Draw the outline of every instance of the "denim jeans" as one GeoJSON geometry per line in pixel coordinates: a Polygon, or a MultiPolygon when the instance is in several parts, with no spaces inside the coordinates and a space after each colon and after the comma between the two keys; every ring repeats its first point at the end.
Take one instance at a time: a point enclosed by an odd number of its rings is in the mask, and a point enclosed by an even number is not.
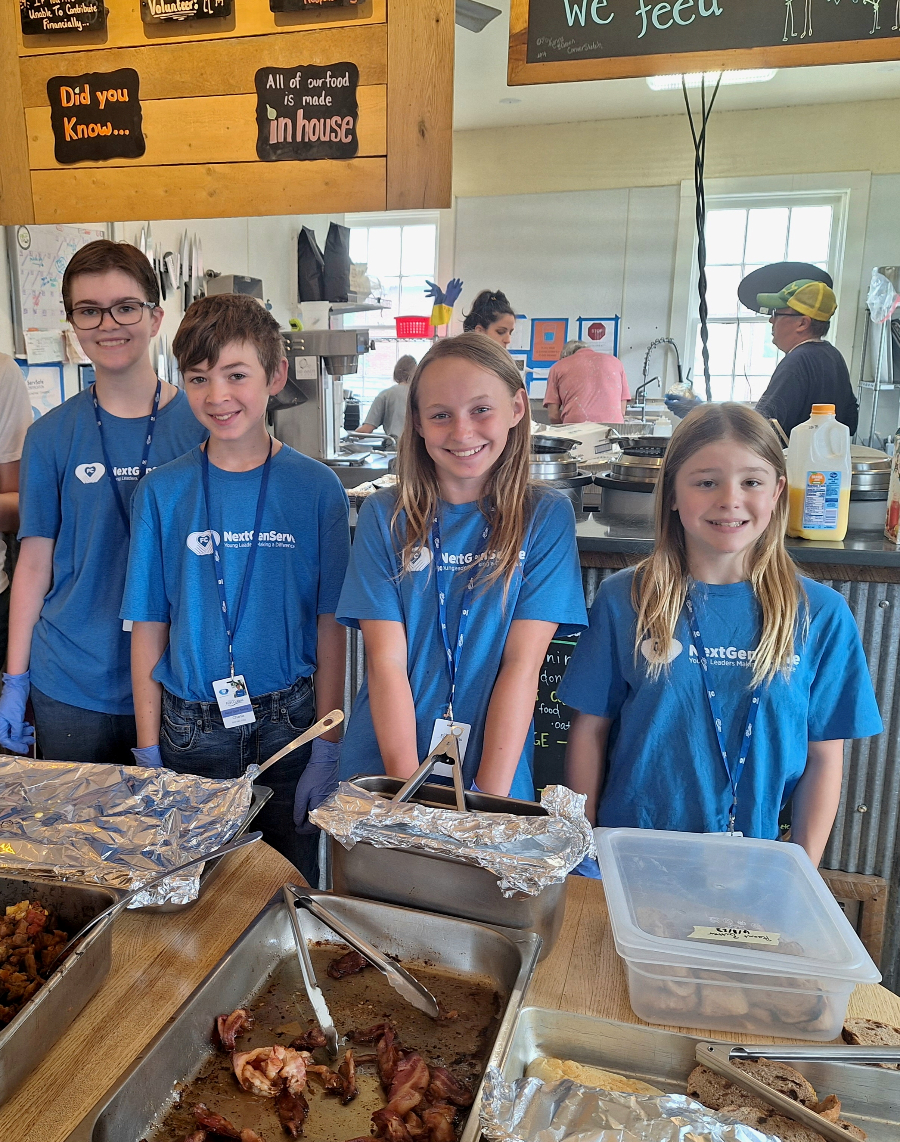
{"type": "MultiPolygon", "coordinates": [[[[288,688],[251,699],[256,719],[254,723],[226,729],[216,702],[192,702],[181,699],[164,690],[160,738],[160,748],[163,765],[177,772],[218,779],[239,778],[250,764],[261,764],[311,725],[314,720],[314,695],[311,679],[301,678],[288,688]]],[[[317,858],[318,834],[303,837],[296,833],[293,821],[294,796],[298,780],[310,757],[311,745],[306,745],[280,761],[263,775],[260,783],[273,789],[273,795],[250,827],[262,830],[265,840],[296,866],[310,884],[317,886],[317,858]]]]}
{"type": "Polygon", "coordinates": [[[30,692],[35,721],[37,757],[49,760],[76,762],[92,762],[121,765],[135,764],[130,749],[137,744],[134,715],[111,715],[66,704],[45,694],[32,685],[30,692]]]}

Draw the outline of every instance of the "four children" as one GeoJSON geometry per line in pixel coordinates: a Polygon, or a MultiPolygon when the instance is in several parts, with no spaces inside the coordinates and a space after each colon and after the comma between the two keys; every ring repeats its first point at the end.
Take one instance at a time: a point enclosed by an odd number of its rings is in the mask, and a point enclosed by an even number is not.
{"type": "MultiPolygon", "coordinates": [[[[277,323],[255,300],[230,294],[203,299],[189,308],[173,345],[184,378],[185,394],[157,381],[146,351],[161,322],[155,278],[145,257],[128,245],[96,241],[72,258],[64,280],[65,308],[96,371],[97,384],[39,420],[27,435],[23,468],[21,554],[13,585],[8,673],[0,700],[0,744],[25,753],[32,737],[23,713],[31,694],[41,756],[83,761],[137,762],[217,778],[237,777],[343,701],[346,624],[363,630],[368,669],[341,747],[336,734],[286,758],[265,777],[276,793],[259,820],[267,838],[309,877],[314,873],[316,833],[306,818],[341,778],[365,771],[407,778],[452,725],[458,728],[466,785],[487,792],[532,800],[531,719],[541,665],[553,634],[586,625],[572,506],[563,495],[529,480],[530,420],[522,377],[500,345],[480,331],[437,342],[414,372],[398,460],[399,484],[364,503],[350,553],[347,498],[334,472],[271,438],[265,423],[268,398],[284,386],[288,368],[277,323]]],[[[703,406],[679,424],[668,450],[658,490],[656,549],[643,563],[604,582],[560,689],[560,699],[580,710],[569,737],[568,782],[587,796],[587,816],[600,824],[777,836],[779,810],[793,798],[792,836],[818,862],[833,822],[840,796],[843,739],[878,734],[882,727],[858,633],[841,595],[797,575],[783,545],[786,504],[784,458],[774,432],[756,412],[729,404],[703,406]]]]}

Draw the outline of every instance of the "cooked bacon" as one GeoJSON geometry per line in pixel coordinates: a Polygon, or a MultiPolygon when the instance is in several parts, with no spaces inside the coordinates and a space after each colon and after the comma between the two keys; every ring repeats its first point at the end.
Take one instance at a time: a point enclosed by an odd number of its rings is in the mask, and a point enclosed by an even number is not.
{"type": "Polygon", "coordinates": [[[455,1128],[456,1108],[446,1103],[437,1103],[421,1112],[423,1123],[428,1132],[429,1142],[455,1142],[456,1135],[455,1128]]]}
{"type": "Polygon", "coordinates": [[[342,1080],[342,1090],[340,1094],[340,1100],[343,1105],[347,1105],[351,1101],[356,1098],[359,1092],[356,1080],[356,1070],[355,1061],[352,1049],[348,1049],[338,1069],[339,1074],[342,1080]]]}
{"type": "Polygon", "coordinates": [[[301,1134],[309,1111],[308,1103],[303,1094],[285,1087],[279,1093],[276,1098],[276,1107],[279,1119],[286,1133],[295,1138],[301,1134]]]}
{"type": "Polygon", "coordinates": [[[249,1128],[244,1128],[240,1134],[240,1142],[265,1142],[256,1132],[249,1128]]]}
{"type": "Polygon", "coordinates": [[[438,1066],[430,1066],[431,1080],[428,1087],[427,1096],[432,1103],[448,1102],[457,1107],[466,1107],[471,1105],[474,1099],[473,1093],[463,1084],[456,1079],[446,1068],[438,1066]]]}
{"type": "Polygon", "coordinates": [[[328,977],[338,980],[358,973],[368,966],[368,962],[358,951],[352,950],[332,961],[327,968],[328,977]]]}
{"type": "Polygon", "coordinates": [[[404,1116],[404,1122],[408,1131],[413,1139],[419,1138],[426,1133],[426,1129],[421,1119],[415,1112],[411,1111],[404,1116]]]}
{"type": "Polygon", "coordinates": [[[309,1051],[326,1046],[327,1042],[325,1035],[320,1027],[316,1026],[308,1031],[292,1040],[289,1046],[298,1050],[309,1051]]]}
{"type": "Polygon", "coordinates": [[[208,1138],[208,1132],[204,1129],[200,1128],[190,1133],[184,1138],[183,1142],[205,1142],[208,1138]]]}
{"type": "Polygon", "coordinates": [[[409,1111],[415,1109],[421,1101],[430,1081],[429,1069],[420,1055],[415,1051],[404,1057],[397,1066],[388,1097],[388,1106],[402,1117],[409,1111]]]}
{"type": "Polygon", "coordinates": [[[412,1142],[412,1137],[402,1117],[389,1105],[374,1112],[372,1116],[372,1122],[378,1136],[386,1138],[391,1142],[412,1142]]]}
{"type": "Polygon", "coordinates": [[[326,1093],[339,1093],[343,1091],[343,1081],[340,1075],[324,1065],[309,1065],[306,1070],[310,1075],[314,1075],[322,1084],[323,1088],[326,1093]]]}
{"type": "Polygon", "coordinates": [[[247,1008],[241,1007],[227,1015],[219,1015],[216,1022],[219,1038],[224,1049],[230,1052],[235,1051],[237,1037],[253,1026],[253,1016],[247,1008]]]}
{"type": "Polygon", "coordinates": [[[385,1033],[390,1027],[389,1023],[383,1021],[363,1030],[359,1029],[351,1031],[348,1037],[356,1042],[363,1043],[376,1043],[385,1033]]]}
{"type": "Polygon", "coordinates": [[[212,1111],[202,1102],[193,1106],[192,1111],[195,1118],[200,1126],[222,1137],[241,1140],[241,1132],[228,1120],[222,1116],[212,1111]]]}
{"type": "Polygon", "coordinates": [[[301,1093],[305,1084],[306,1067],[311,1058],[305,1053],[275,1045],[256,1049],[248,1052],[235,1052],[232,1057],[232,1064],[238,1082],[248,1092],[274,1098],[284,1086],[295,1093],[301,1093]]]}

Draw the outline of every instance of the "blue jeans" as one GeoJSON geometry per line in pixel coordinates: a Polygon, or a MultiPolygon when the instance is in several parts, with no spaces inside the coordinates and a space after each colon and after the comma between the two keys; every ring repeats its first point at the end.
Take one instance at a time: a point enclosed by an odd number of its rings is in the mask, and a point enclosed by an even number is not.
{"type": "Polygon", "coordinates": [[[45,694],[32,685],[30,692],[35,721],[37,756],[47,760],[75,762],[91,762],[121,765],[135,764],[130,749],[137,744],[134,715],[111,715],[66,704],[45,694]]]}
{"type": "MultiPolygon", "coordinates": [[[[255,723],[228,729],[224,727],[216,702],[192,702],[181,699],[164,690],[160,738],[160,748],[163,765],[177,772],[217,779],[239,778],[250,764],[261,764],[311,725],[314,720],[314,695],[311,679],[301,678],[289,688],[252,698],[255,723]]],[[[310,884],[317,885],[317,860],[318,834],[303,837],[296,833],[293,820],[294,796],[298,780],[310,757],[311,745],[306,745],[280,761],[263,775],[260,783],[273,789],[273,795],[251,826],[263,831],[264,839],[297,867],[310,884]]]]}

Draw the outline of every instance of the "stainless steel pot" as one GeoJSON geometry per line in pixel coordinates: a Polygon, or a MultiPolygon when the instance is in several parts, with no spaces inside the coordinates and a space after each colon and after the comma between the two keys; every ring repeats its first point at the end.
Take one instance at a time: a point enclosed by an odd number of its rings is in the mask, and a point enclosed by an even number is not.
{"type": "Polygon", "coordinates": [[[622,452],[620,456],[610,462],[609,469],[610,476],[621,481],[630,482],[655,483],[659,476],[663,463],[663,456],[635,455],[622,452]]]}
{"type": "Polygon", "coordinates": [[[578,475],[578,464],[575,458],[565,454],[552,455],[548,454],[532,454],[530,458],[530,474],[532,479],[538,480],[549,481],[572,478],[578,475]]]}

